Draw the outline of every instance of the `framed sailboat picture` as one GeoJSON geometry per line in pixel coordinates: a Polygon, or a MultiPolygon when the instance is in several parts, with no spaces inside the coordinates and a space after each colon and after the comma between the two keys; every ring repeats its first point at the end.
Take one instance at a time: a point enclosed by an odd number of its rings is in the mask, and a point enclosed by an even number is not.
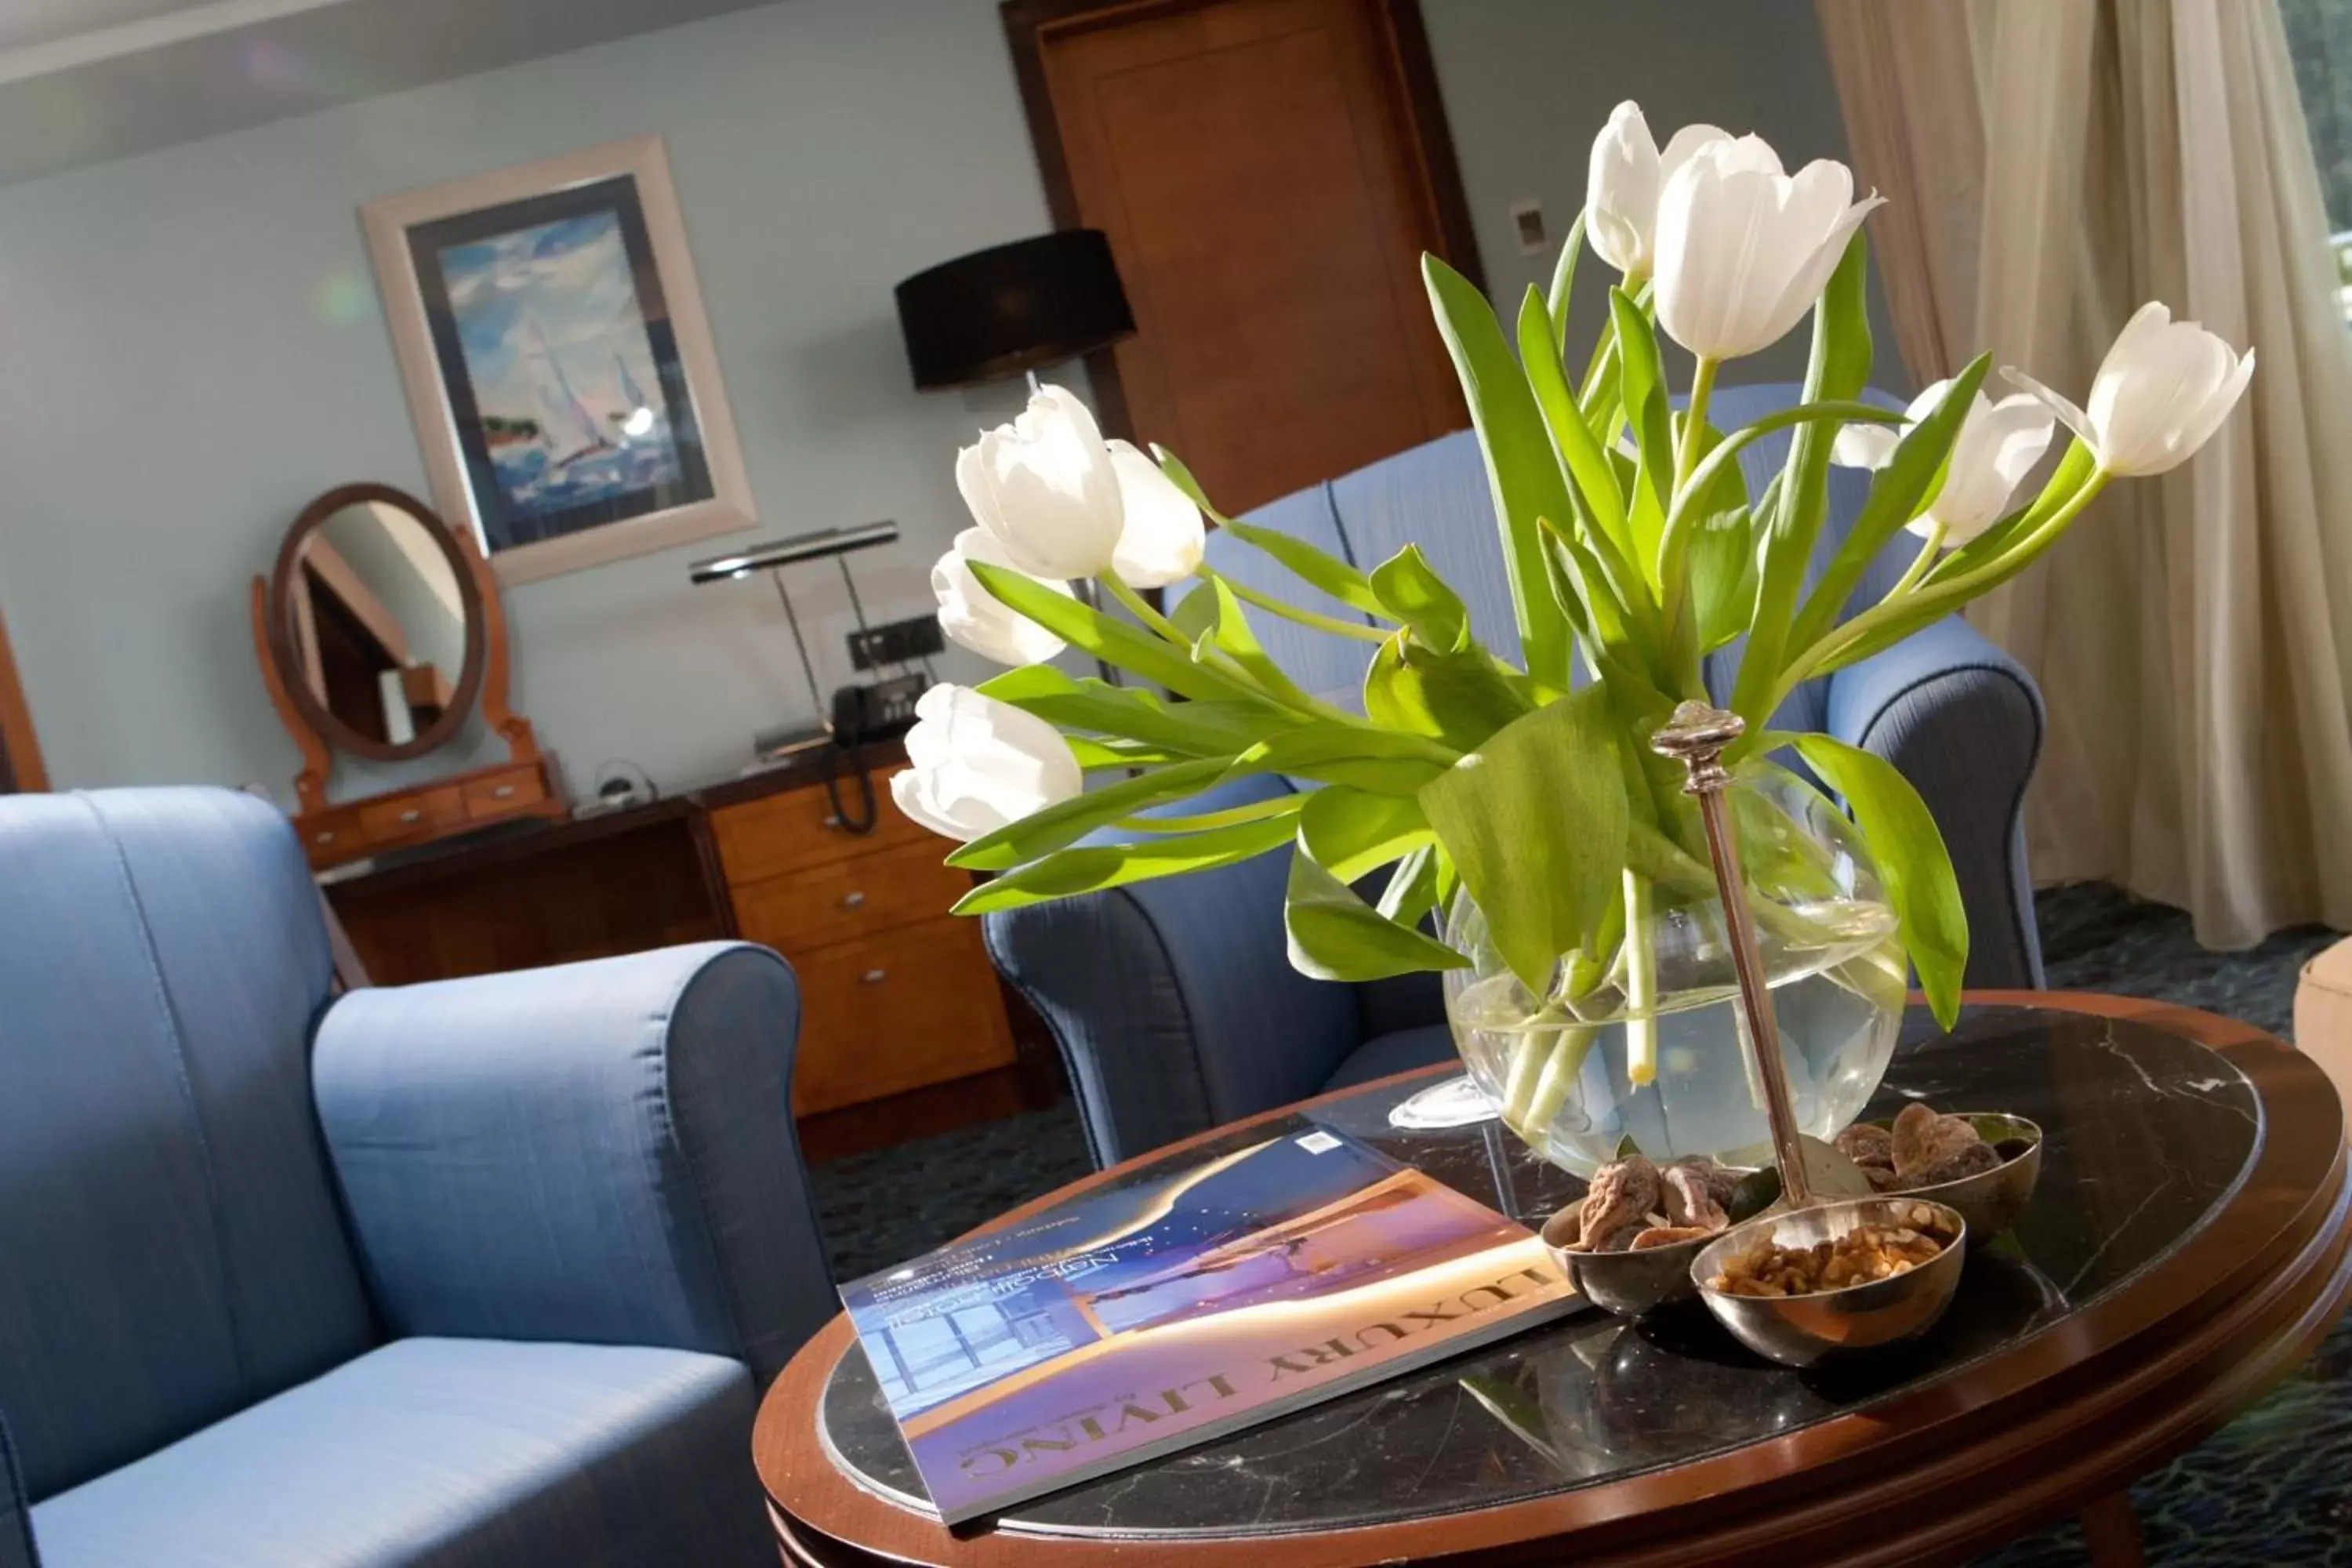
{"type": "Polygon", "coordinates": [[[361,210],[411,409],[438,507],[450,525],[469,527],[503,581],[529,581],[751,526],[754,513],[660,138],[650,135],[372,202],[361,210]]]}

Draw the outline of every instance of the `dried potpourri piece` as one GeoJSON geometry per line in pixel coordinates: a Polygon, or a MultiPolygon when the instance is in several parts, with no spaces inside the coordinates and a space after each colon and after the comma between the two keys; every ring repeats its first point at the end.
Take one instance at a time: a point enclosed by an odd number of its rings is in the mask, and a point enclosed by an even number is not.
{"type": "Polygon", "coordinates": [[[1962,1117],[1940,1115],[1923,1103],[1914,1101],[1896,1117],[1891,1137],[1891,1163],[1905,1187],[1918,1185],[1921,1174],[1957,1156],[1964,1147],[1983,1142],[1976,1129],[1962,1117]]]}
{"type": "Polygon", "coordinates": [[[1636,1152],[1597,1170],[1577,1211],[1577,1235],[1563,1249],[1571,1251],[1609,1252],[1650,1248],[1715,1234],[1729,1225],[1727,1209],[1742,1173],[1702,1156],[1685,1159],[1662,1168],[1636,1152]]]}
{"type": "Polygon", "coordinates": [[[1955,1239],[1933,1207],[1920,1203],[1897,1211],[1898,1223],[1868,1224],[1809,1247],[1782,1247],[1767,1237],[1725,1262],[1722,1271],[1708,1281],[1709,1288],[1727,1294],[1764,1298],[1804,1295],[1864,1284],[1900,1275],[1934,1259],[1955,1239]]]}

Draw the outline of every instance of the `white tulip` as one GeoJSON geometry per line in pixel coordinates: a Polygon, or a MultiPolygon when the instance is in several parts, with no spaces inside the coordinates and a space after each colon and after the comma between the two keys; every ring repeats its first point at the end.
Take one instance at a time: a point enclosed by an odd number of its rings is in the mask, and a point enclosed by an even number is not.
{"type": "MultiPolygon", "coordinates": [[[[1066,646],[1064,639],[999,601],[979,581],[969,566],[972,561],[1015,570],[1003,547],[983,529],[964,529],[930,571],[930,583],[939,605],[938,616],[942,633],[952,642],[999,663],[1016,666],[1043,662],[1058,655],[1066,646]]],[[[1065,596],[1073,596],[1067,583],[1041,579],[1045,586],[1065,596]]]]}
{"type": "Polygon", "coordinates": [[[1586,211],[1586,237],[1596,254],[1630,279],[1649,275],[1654,260],[1654,238],[1660,193],[1664,182],[1705,144],[1729,139],[1727,132],[1701,122],[1677,130],[1661,155],[1639,106],[1629,100],[1619,104],[1593,144],[1590,158],[1586,211]]]}
{"type": "MultiPolygon", "coordinates": [[[[1979,389],[1950,448],[1944,482],[1926,510],[1905,525],[1913,532],[1956,547],[1979,536],[2007,510],[2012,493],[2045,452],[2055,426],[2052,413],[2036,399],[2021,393],[1993,403],[1979,389]]],[[[1891,458],[1901,433],[1888,426],[1850,425],[1841,429],[1832,445],[1832,460],[1844,466],[1878,468],[1891,458]]],[[[1948,378],[1925,388],[1906,410],[1905,428],[1915,426],[1942,402],[1950,383],[1948,378]]]]}
{"type": "Polygon", "coordinates": [[[2211,437],[2242,395],[2255,366],[2253,350],[2236,355],[2224,340],[2192,321],[2174,322],[2166,305],[2151,300],[2137,311],[2111,346],[2094,381],[2087,411],[2016,369],[2004,368],[2003,375],[2049,405],[2086,444],[2106,473],[2126,477],[2160,474],[2186,461],[2211,437]]]}
{"type": "Polygon", "coordinates": [[[1200,510],[1148,455],[1125,440],[1113,438],[1107,443],[1120,491],[1124,523],[1112,560],[1113,570],[1126,584],[1139,588],[1163,588],[1189,578],[1202,563],[1206,529],[1200,510]]]}
{"type": "Polygon", "coordinates": [[[1063,580],[1097,576],[1109,567],[1123,528],[1120,489],[1108,448],[1089,411],[1061,386],[1046,385],[1032,395],[1024,412],[1010,424],[984,433],[975,444],[960,450],[956,467],[957,485],[975,521],[993,537],[1016,568],[1041,578],[1063,580]]]}
{"type": "Polygon", "coordinates": [[[1067,742],[1050,722],[970,689],[942,683],[930,688],[917,703],[917,722],[903,740],[911,766],[890,778],[891,795],[906,816],[934,832],[966,843],[1081,793],[1084,771],[1067,742]]]}
{"type": "Polygon", "coordinates": [[[1818,159],[1790,177],[1769,144],[1752,135],[1704,143],[1666,180],[1658,200],[1654,243],[1657,322],[1675,341],[1701,359],[1720,361],[1756,353],[1784,336],[1818,300],[1854,231],[1881,197],[1853,203],[1852,173],[1842,163],[1818,159]]]}

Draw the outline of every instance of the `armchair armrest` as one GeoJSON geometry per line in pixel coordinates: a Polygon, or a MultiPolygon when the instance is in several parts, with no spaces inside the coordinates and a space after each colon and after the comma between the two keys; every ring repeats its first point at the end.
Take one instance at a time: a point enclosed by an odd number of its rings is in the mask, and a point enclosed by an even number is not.
{"type": "MultiPolygon", "coordinates": [[[[1035,1008],[1055,1037],[1076,1091],[1095,1159],[1102,1167],[1216,1124],[1316,1092],[1361,1039],[1355,988],[1301,977],[1287,964],[1283,913],[1287,858],[1273,853],[1213,871],[1156,880],[984,916],[986,943],[1001,974],[1035,1008]]],[[[1171,808],[1190,814],[1223,809],[1287,792],[1279,778],[1248,779],[1171,808]]]]}
{"type": "Polygon", "coordinates": [[[1917,789],[1940,828],[1954,865],[1969,924],[1970,949],[1965,984],[1974,987],[2040,988],[2044,981],[2023,832],[2022,802],[2041,749],[2045,714],[2040,692],[2021,665],[1964,622],[1951,616],[1829,678],[1826,726],[1831,734],[1891,761],[1917,789]]]}
{"type": "Polygon", "coordinates": [[[746,944],[708,943],[534,971],[346,994],[323,1016],[313,1051],[313,1083],[321,1125],[383,1318],[394,1334],[653,1345],[729,1355],[747,1362],[762,1385],[834,1310],[831,1279],[804,1182],[788,1098],[800,1006],[794,975],[775,953],[746,944]]]}

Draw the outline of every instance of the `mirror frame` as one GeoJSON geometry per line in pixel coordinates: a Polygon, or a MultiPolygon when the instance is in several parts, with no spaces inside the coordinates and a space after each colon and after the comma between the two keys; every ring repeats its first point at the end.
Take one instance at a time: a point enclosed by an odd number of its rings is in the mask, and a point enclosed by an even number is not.
{"type": "Polygon", "coordinates": [[[455,738],[481,696],[494,628],[477,573],[446,524],[418,499],[393,486],[363,481],[330,489],[309,503],[289,528],[280,546],[268,594],[268,642],[280,689],[304,724],[332,748],[375,762],[397,762],[424,757],[455,738]],[[432,723],[404,742],[382,742],[362,734],[331,712],[312,689],[300,666],[295,645],[293,593],[304,543],[333,516],[347,507],[372,502],[390,504],[423,524],[457,579],[467,632],[467,651],[448,704],[432,723]]]}

